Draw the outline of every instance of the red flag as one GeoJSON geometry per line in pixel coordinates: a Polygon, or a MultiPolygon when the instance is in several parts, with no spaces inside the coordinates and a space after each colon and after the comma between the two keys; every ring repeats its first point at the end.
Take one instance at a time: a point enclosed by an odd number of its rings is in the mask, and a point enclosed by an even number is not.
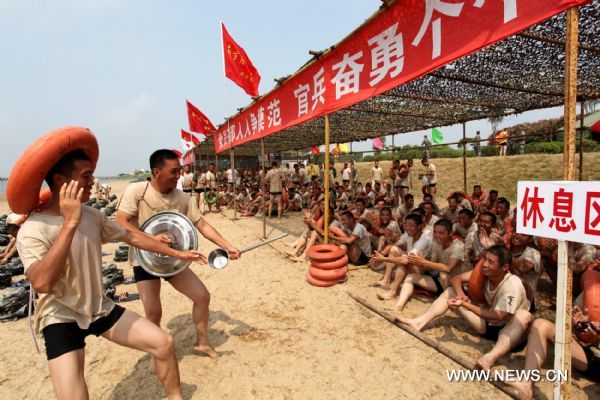
{"type": "Polygon", "coordinates": [[[250,60],[243,48],[238,45],[232,38],[227,31],[223,23],[221,23],[225,75],[242,88],[245,92],[251,96],[258,96],[258,88],[261,78],[258,72],[250,60]]]}
{"type": "Polygon", "coordinates": [[[194,134],[184,131],[182,128],[181,133],[181,137],[184,141],[192,143],[194,145],[199,145],[200,143],[200,141],[194,134]]]}
{"type": "Polygon", "coordinates": [[[187,100],[186,101],[187,105],[188,117],[190,128],[191,131],[199,133],[208,134],[213,133],[216,129],[209,119],[196,107],[187,100]]]}
{"type": "Polygon", "coordinates": [[[312,146],[311,149],[311,153],[317,156],[320,154],[319,148],[316,146],[312,146]]]}
{"type": "Polygon", "coordinates": [[[376,138],[374,139],[373,140],[373,145],[372,145],[374,150],[379,150],[379,151],[383,150],[384,145],[381,139],[380,138],[376,138]]]}

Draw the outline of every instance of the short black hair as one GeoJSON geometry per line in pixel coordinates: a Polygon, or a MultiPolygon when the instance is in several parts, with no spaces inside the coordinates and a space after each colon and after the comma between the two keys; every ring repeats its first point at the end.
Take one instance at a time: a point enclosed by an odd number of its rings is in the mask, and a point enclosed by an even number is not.
{"type": "Polygon", "coordinates": [[[404,218],[405,222],[409,220],[412,220],[416,225],[421,226],[423,222],[422,217],[422,216],[417,213],[411,213],[404,218]]]}
{"type": "Polygon", "coordinates": [[[503,266],[508,264],[509,266],[512,262],[512,255],[511,253],[505,246],[501,245],[494,245],[486,250],[486,252],[488,252],[494,255],[498,258],[500,265],[503,266]]]}
{"type": "Polygon", "coordinates": [[[473,219],[475,218],[475,215],[472,210],[471,210],[467,208],[464,208],[460,210],[458,214],[461,215],[466,215],[468,218],[473,219]]]}
{"type": "Polygon", "coordinates": [[[481,185],[474,185],[473,188],[474,189],[478,188],[481,189],[481,185]]]}
{"type": "Polygon", "coordinates": [[[510,210],[510,202],[504,197],[500,197],[497,202],[497,204],[503,204],[508,208],[506,209],[510,210]]]}
{"type": "Polygon", "coordinates": [[[489,194],[493,194],[498,195],[498,191],[494,189],[493,189],[491,190],[490,190],[489,194]]]}
{"type": "Polygon", "coordinates": [[[427,198],[431,198],[433,201],[433,197],[432,194],[428,193],[426,193],[423,195],[423,199],[427,198]]]}
{"type": "Polygon", "coordinates": [[[424,216],[424,210],[421,208],[415,208],[415,209],[411,211],[411,213],[421,215],[419,216],[424,216]]]}
{"type": "Polygon", "coordinates": [[[354,215],[349,211],[345,211],[340,215],[342,216],[346,216],[348,218],[354,219],[354,215]]]}
{"type": "Polygon", "coordinates": [[[492,220],[492,224],[496,224],[497,220],[497,218],[495,214],[489,211],[482,212],[480,216],[489,216],[492,220]]]}
{"type": "Polygon", "coordinates": [[[405,195],[404,198],[405,202],[409,199],[414,199],[414,196],[411,194],[409,193],[405,195]]]}
{"type": "Polygon", "coordinates": [[[450,233],[452,232],[452,222],[451,222],[447,219],[440,219],[434,224],[434,228],[436,226],[443,226],[449,234],[450,233]]]}
{"type": "Polygon", "coordinates": [[[388,207],[384,207],[382,210],[381,208],[380,215],[387,214],[392,215],[392,212],[390,208],[388,207]]]}
{"type": "Polygon", "coordinates": [[[45,180],[51,190],[54,189],[53,184],[53,177],[56,173],[62,175],[66,177],[70,177],[75,167],[74,165],[76,161],[80,160],[87,161],[91,161],[87,154],[82,150],[74,150],[76,151],[69,152],[56,162],[47,174],[45,180]]]}
{"type": "Polygon", "coordinates": [[[174,159],[179,160],[178,155],[174,151],[167,149],[159,149],[152,153],[149,159],[150,168],[151,174],[154,168],[160,168],[164,166],[165,160],[169,160],[174,159]]]}
{"type": "Polygon", "coordinates": [[[364,205],[365,203],[363,199],[362,198],[358,198],[353,202],[356,203],[360,203],[364,205]]]}

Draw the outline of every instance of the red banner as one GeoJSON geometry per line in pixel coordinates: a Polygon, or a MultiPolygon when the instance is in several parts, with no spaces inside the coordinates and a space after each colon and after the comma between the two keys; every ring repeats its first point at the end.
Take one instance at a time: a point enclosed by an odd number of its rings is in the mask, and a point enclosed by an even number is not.
{"type": "Polygon", "coordinates": [[[395,3],[362,26],[330,52],[260,99],[247,109],[230,120],[229,127],[225,124],[219,128],[215,137],[215,151],[218,153],[240,144],[267,136],[287,128],[338,110],[382,93],[426,74],[442,66],[549,18],[569,8],[585,4],[591,0],[549,0],[539,1],[517,0],[402,0],[395,3]]]}
{"type": "Polygon", "coordinates": [[[189,150],[184,156],[183,159],[183,163],[184,165],[189,164],[193,164],[195,160],[195,154],[193,150],[189,150]]]}

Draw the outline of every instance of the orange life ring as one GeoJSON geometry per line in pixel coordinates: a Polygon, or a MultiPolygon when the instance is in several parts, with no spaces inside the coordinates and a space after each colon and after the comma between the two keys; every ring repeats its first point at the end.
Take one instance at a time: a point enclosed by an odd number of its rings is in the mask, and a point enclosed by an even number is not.
{"type": "Polygon", "coordinates": [[[52,131],[38,139],[28,147],[16,162],[10,174],[7,189],[7,200],[12,211],[19,214],[28,214],[35,210],[38,205],[41,187],[45,177],[52,167],[65,155],[76,150],[82,150],[90,158],[93,170],[95,168],[99,154],[98,144],[96,138],[88,129],[80,127],[64,127],[52,131]]]}
{"type": "Polygon", "coordinates": [[[246,217],[251,217],[255,215],[254,213],[250,212],[243,212],[239,214],[241,215],[239,216],[246,217]]]}
{"type": "Polygon", "coordinates": [[[330,226],[329,228],[329,232],[334,236],[340,238],[345,238],[349,236],[345,233],[345,232],[338,228],[334,226],[330,226]]]}
{"type": "Polygon", "coordinates": [[[307,280],[311,285],[319,287],[330,287],[335,285],[339,283],[340,280],[328,281],[321,280],[313,277],[308,272],[307,274],[307,280]]]}
{"type": "Polygon", "coordinates": [[[48,188],[44,188],[39,194],[39,196],[37,208],[39,210],[44,208],[48,205],[52,198],[52,193],[50,189],[48,188]]]}
{"type": "Polygon", "coordinates": [[[476,302],[481,304],[485,303],[484,289],[485,279],[486,278],[483,274],[482,269],[483,262],[483,258],[478,261],[478,262],[472,271],[468,286],[468,297],[472,300],[476,302]]]}
{"type": "Polygon", "coordinates": [[[327,262],[311,261],[311,265],[316,268],[318,268],[324,270],[328,270],[337,269],[343,267],[347,265],[349,261],[348,257],[345,254],[343,257],[337,260],[327,262]]]}
{"type": "Polygon", "coordinates": [[[323,229],[324,225],[324,217],[320,217],[317,221],[316,224],[318,228],[323,229]]]}
{"type": "Polygon", "coordinates": [[[307,253],[308,258],[312,261],[323,262],[335,261],[345,256],[345,251],[337,246],[332,244],[318,244],[320,245],[315,245],[310,248],[307,253]]]}
{"type": "Polygon", "coordinates": [[[335,269],[327,270],[317,268],[311,265],[309,268],[309,275],[319,280],[326,281],[338,281],[346,276],[348,270],[347,266],[335,269]]]}
{"type": "Polygon", "coordinates": [[[584,302],[584,308],[587,308],[590,322],[600,322],[600,272],[593,269],[588,269],[583,274],[581,280],[581,285],[583,290],[584,302]]]}

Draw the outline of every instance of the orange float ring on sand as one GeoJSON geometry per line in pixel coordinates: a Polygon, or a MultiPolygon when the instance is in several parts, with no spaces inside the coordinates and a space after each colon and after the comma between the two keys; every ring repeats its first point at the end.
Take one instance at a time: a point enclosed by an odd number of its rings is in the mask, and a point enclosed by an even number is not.
{"type": "Polygon", "coordinates": [[[329,232],[335,237],[341,238],[345,238],[349,236],[342,230],[334,226],[330,226],[329,228],[329,232]]]}
{"type": "Polygon", "coordinates": [[[318,244],[320,245],[315,245],[310,248],[307,253],[308,258],[312,261],[323,262],[335,261],[345,256],[345,251],[337,246],[332,244],[318,244]]]}
{"type": "Polygon", "coordinates": [[[307,273],[307,280],[311,285],[319,287],[330,287],[335,285],[339,283],[340,281],[341,280],[327,281],[318,279],[311,276],[310,273],[307,273]]]}
{"type": "Polygon", "coordinates": [[[337,269],[346,266],[348,263],[348,258],[345,254],[343,257],[337,260],[326,262],[320,262],[315,260],[311,261],[311,265],[316,268],[318,268],[324,270],[328,270],[337,269]]]}
{"type": "Polygon", "coordinates": [[[40,189],[45,177],[53,166],[65,155],[76,150],[82,150],[90,158],[92,166],[95,169],[99,154],[98,144],[96,138],[88,129],[80,127],[64,127],[52,131],[38,139],[28,147],[16,162],[9,177],[7,188],[7,200],[12,211],[19,214],[29,214],[37,208],[40,198],[40,189]]]}
{"type": "Polygon", "coordinates": [[[311,265],[309,268],[309,275],[319,280],[326,281],[338,281],[345,277],[348,270],[346,266],[340,268],[327,270],[317,268],[311,265]]]}
{"type": "Polygon", "coordinates": [[[482,272],[483,258],[478,261],[478,262],[472,271],[468,286],[468,297],[472,300],[480,304],[485,303],[485,298],[483,289],[485,282],[485,277],[482,272]]]}

